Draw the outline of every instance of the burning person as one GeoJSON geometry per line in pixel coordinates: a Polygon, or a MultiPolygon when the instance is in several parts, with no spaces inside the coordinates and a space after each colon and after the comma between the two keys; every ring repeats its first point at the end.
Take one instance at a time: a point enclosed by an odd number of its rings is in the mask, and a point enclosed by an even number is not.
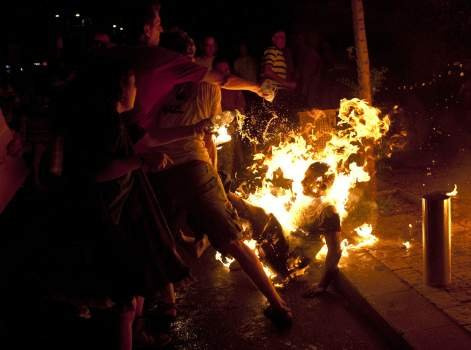
{"type": "Polygon", "coordinates": [[[246,238],[254,239],[257,243],[257,248],[260,253],[261,260],[269,266],[279,277],[281,282],[286,282],[291,278],[296,276],[298,272],[305,270],[310,263],[310,259],[297,255],[294,251],[290,251],[288,240],[284,236],[283,229],[280,223],[273,214],[267,214],[265,210],[260,207],[251,204],[236,194],[232,192],[227,191],[228,198],[242,220],[245,220],[249,223],[251,236],[246,238]]]}
{"type": "Polygon", "coordinates": [[[324,271],[320,281],[303,294],[304,297],[313,297],[324,292],[335,277],[338,272],[338,264],[341,257],[340,236],[340,217],[334,206],[323,202],[321,198],[332,184],[335,177],[333,174],[329,174],[329,167],[326,163],[318,162],[314,162],[309,167],[302,182],[304,194],[313,198],[312,202],[303,212],[301,218],[301,229],[310,234],[323,234],[328,250],[327,255],[325,260],[324,271]]]}

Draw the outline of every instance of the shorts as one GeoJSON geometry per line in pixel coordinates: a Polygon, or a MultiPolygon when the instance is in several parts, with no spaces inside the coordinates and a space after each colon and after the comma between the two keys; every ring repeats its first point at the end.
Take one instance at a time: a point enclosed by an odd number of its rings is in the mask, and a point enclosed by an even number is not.
{"type": "Polygon", "coordinates": [[[224,253],[223,247],[233,241],[241,239],[242,235],[242,228],[236,211],[228,199],[219,176],[211,164],[203,161],[196,160],[179,165],[158,173],[149,174],[149,178],[160,201],[172,232],[177,235],[179,231],[186,223],[197,237],[202,237],[205,233],[214,248],[224,253]]]}

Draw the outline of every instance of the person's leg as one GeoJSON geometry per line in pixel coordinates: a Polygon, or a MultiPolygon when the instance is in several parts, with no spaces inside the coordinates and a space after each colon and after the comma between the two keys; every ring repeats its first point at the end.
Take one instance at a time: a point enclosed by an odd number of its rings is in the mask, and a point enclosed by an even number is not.
{"type": "Polygon", "coordinates": [[[132,334],[133,336],[133,323],[135,319],[136,315],[136,309],[137,303],[134,297],[130,305],[124,307],[119,316],[119,346],[120,350],[132,350],[133,339],[132,334]]]}
{"type": "Polygon", "coordinates": [[[144,307],[144,303],[145,299],[139,296],[135,298],[134,307],[134,318],[132,323],[131,321],[131,334],[135,335],[131,339],[131,344],[134,343],[138,347],[146,347],[159,348],[167,345],[172,341],[169,335],[163,332],[159,332],[158,334],[150,334],[148,331],[146,321],[143,315],[144,307]]]}
{"type": "Polygon", "coordinates": [[[326,289],[335,277],[338,271],[338,264],[341,257],[340,236],[340,232],[330,232],[325,235],[326,244],[328,249],[327,255],[326,256],[323,275],[319,283],[319,287],[326,289]]]}
{"type": "Polygon", "coordinates": [[[251,279],[260,291],[274,308],[280,311],[287,313],[291,318],[291,311],[286,302],[283,300],[274,287],[272,283],[264,271],[261,263],[253,251],[241,241],[233,241],[223,247],[224,252],[232,256],[240,265],[243,270],[251,279]]]}
{"type": "Polygon", "coordinates": [[[341,251],[340,240],[341,232],[329,232],[324,235],[326,243],[328,250],[325,261],[323,274],[319,282],[320,283],[315,284],[307,291],[302,295],[305,297],[314,297],[319,294],[324,293],[330,284],[335,278],[338,272],[338,264],[340,260],[341,256],[341,251]]]}

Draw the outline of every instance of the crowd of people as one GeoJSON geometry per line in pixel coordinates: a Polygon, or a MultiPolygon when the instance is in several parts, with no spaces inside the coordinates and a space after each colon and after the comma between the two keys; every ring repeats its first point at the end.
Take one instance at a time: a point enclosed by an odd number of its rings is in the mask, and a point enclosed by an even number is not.
{"type": "MultiPolygon", "coordinates": [[[[319,82],[320,58],[304,43],[293,61],[286,48],[286,34],[282,29],[273,30],[270,45],[265,51],[259,67],[243,42],[240,46],[240,55],[234,62],[219,56],[217,42],[211,35],[203,39],[201,56],[196,57],[196,44],[185,31],[175,28],[163,33],[159,6],[156,1],[143,1],[132,15],[134,45],[114,45],[106,33],[96,32],[86,59],[72,68],[58,56],[49,62],[48,73],[36,80],[20,98],[8,80],[1,81],[2,115],[13,135],[6,148],[7,157],[23,157],[30,166],[30,175],[9,201],[0,217],[1,231],[7,233],[5,261],[8,303],[4,314],[8,317],[7,331],[20,341],[24,330],[34,328],[38,337],[54,334],[54,330],[41,328],[41,317],[52,310],[66,310],[73,319],[111,318],[117,335],[114,340],[119,349],[153,346],[158,348],[169,343],[168,325],[178,317],[174,286],[191,278],[184,251],[191,249],[198,257],[209,244],[224,255],[232,256],[269,302],[264,314],[280,327],[290,325],[294,315],[265,273],[257,255],[242,242],[242,229],[235,206],[240,203],[223,183],[219,171],[233,178],[250,157],[250,149],[234,136],[233,142],[218,153],[212,134],[212,117],[220,115],[224,109],[244,112],[276,91],[273,107],[295,124],[295,114],[291,107],[295,96],[301,96],[304,106],[314,105],[319,82]],[[310,70],[311,79],[298,79],[294,71],[295,62],[310,70]],[[300,60],[309,60],[304,51],[309,51],[318,65],[314,66],[300,60]],[[157,320],[158,327],[150,327],[149,319],[157,320]]],[[[339,259],[338,236],[331,240],[330,275],[335,271],[339,259]]],[[[325,290],[332,277],[326,273],[320,287],[325,290]]],[[[334,213],[334,233],[338,234],[340,228],[334,213]]]]}

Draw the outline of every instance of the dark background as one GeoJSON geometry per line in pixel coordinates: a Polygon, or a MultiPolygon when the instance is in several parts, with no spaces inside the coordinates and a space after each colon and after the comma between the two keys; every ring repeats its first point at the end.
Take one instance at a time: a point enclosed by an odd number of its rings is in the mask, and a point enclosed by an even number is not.
{"type": "MultiPolygon", "coordinates": [[[[299,31],[315,33],[319,41],[319,51],[331,61],[341,61],[345,55],[345,49],[353,44],[350,0],[303,0],[281,1],[252,0],[224,1],[206,1],[162,0],[162,18],[165,29],[177,25],[189,32],[198,41],[204,34],[213,34],[218,38],[222,54],[233,57],[239,40],[247,40],[255,57],[259,57],[262,49],[269,43],[269,31],[277,27],[286,28],[290,34],[299,31]]],[[[371,60],[373,66],[386,66],[400,79],[410,80],[426,78],[433,72],[454,61],[470,57],[471,11],[471,0],[364,0],[371,60]]],[[[65,41],[77,47],[84,45],[92,28],[100,27],[110,31],[118,43],[126,37],[126,24],[120,14],[134,2],[130,0],[106,1],[77,0],[59,1],[18,1],[2,2],[0,13],[0,60],[1,64],[28,63],[46,59],[58,32],[64,33],[65,41]],[[80,19],[73,16],[77,11],[81,14],[80,19]],[[61,14],[59,20],[54,17],[55,13],[61,14]],[[111,24],[117,24],[118,28],[113,30],[111,24]],[[123,26],[124,30],[119,32],[119,26],[123,26]]]]}

